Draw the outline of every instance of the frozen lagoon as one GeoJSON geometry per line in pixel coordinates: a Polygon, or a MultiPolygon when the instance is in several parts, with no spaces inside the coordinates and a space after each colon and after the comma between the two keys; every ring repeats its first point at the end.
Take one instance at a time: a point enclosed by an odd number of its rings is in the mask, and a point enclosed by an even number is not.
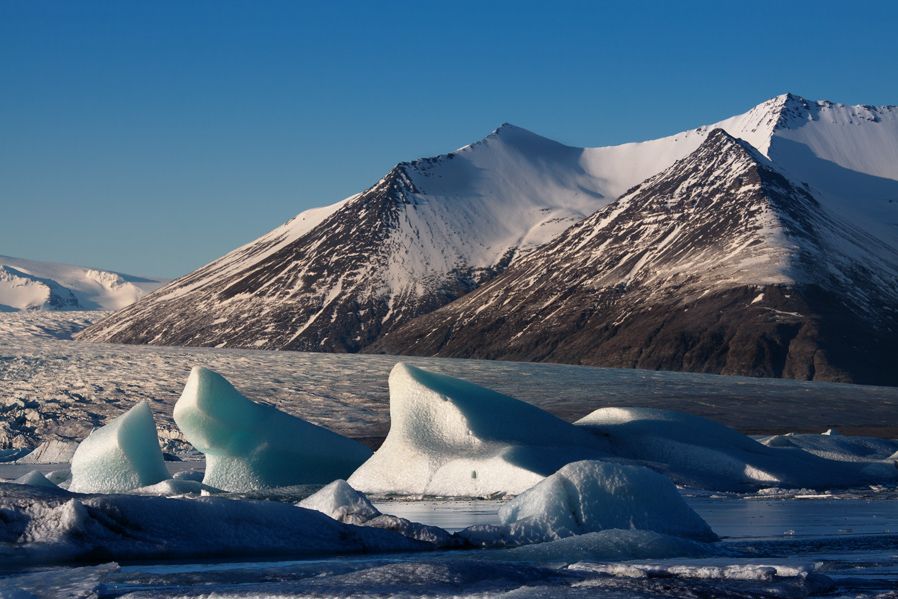
{"type": "MultiPolygon", "coordinates": [[[[225,597],[438,596],[580,597],[585,596],[729,597],[804,596],[807,592],[870,597],[896,588],[898,545],[891,522],[898,511],[894,489],[866,489],[812,499],[686,493],[687,500],[723,539],[714,555],[633,561],[608,549],[621,546],[598,539],[588,548],[569,545],[560,554],[540,555],[514,550],[314,559],[245,562],[129,564],[75,568],[44,567],[31,584],[35,596],[132,596],[136,597],[211,596],[225,597]],[[832,591],[805,583],[817,570],[836,584],[832,591]]],[[[24,315],[4,321],[0,349],[0,398],[25,403],[5,411],[4,418],[15,410],[22,425],[5,434],[35,435],[44,430],[85,431],[120,414],[139,399],[148,399],[162,428],[192,366],[204,365],[221,372],[250,397],[354,437],[383,437],[387,426],[386,379],[396,359],[385,356],[347,356],[96,345],[57,340],[74,325],[59,315],[24,315]]],[[[526,400],[571,421],[603,406],[648,406],[696,413],[747,432],[820,431],[834,427],[847,433],[877,431],[893,438],[898,392],[892,389],[546,365],[416,359],[403,361],[462,378],[526,400]]],[[[459,520],[462,527],[491,516],[483,505],[415,501],[416,509],[459,520]]],[[[26,588],[21,565],[4,571],[8,588],[26,588]]]]}

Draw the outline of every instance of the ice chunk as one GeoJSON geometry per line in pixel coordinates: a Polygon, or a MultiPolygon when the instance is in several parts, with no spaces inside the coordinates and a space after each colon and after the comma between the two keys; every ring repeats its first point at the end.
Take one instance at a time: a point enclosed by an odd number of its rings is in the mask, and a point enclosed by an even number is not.
{"type": "Polygon", "coordinates": [[[19,563],[29,563],[96,560],[105,555],[120,560],[146,560],[250,556],[256,559],[264,555],[317,555],[385,551],[395,552],[433,549],[433,545],[417,541],[388,530],[353,526],[337,522],[323,514],[276,501],[246,501],[214,497],[203,497],[190,499],[118,494],[78,495],[59,489],[0,483],[0,512],[6,525],[0,527],[0,563],[8,569],[19,563]]]}
{"type": "Polygon", "coordinates": [[[368,493],[395,493],[417,495],[484,496],[500,493],[519,494],[569,462],[606,456],[600,439],[529,404],[459,379],[422,370],[399,362],[393,369],[389,379],[391,429],[381,448],[347,480],[351,486],[368,493]]]}
{"type": "MultiPolygon", "coordinates": [[[[659,409],[614,407],[598,409],[574,424],[592,431],[610,444],[614,454],[622,458],[641,462],[682,485],[724,491],[749,491],[767,487],[800,488],[847,487],[881,481],[873,471],[863,472],[864,463],[855,464],[823,458],[799,449],[797,437],[779,438],[769,447],[721,424],[694,415],[659,409]]],[[[826,437],[815,435],[821,442],[838,443],[839,437],[826,437]]]]}
{"type": "Polygon", "coordinates": [[[685,502],[670,479],[647,468],[596,461],[580,461],[566,466],[500,508],[499,517],[503,527],[479,526],[461,531],[460,535],[485,545],[540,543],[588,533],[614,529],[651,531],[670,536],[700,541],[716,541],[718,537],[705,522],[685,502]]]}
{"type": "Polygon", "coordinates": [[[371,504],[364,493],[354,490],[345,480],[337,480],[323,488],[313,495],[300,502],[297,506],[322,512],[334,519],[341,522],[394,531],[408,538],[428,543],[436,547],[448,547],[460,545],[461,541],[440,528],[422,524],[392,515],[383,514],[371,504]]]}
{"type": "Polygon", "coordinates": [[[18,459],[16,463],[66,463],[71,461],[76,450],[79,444],[73,441],[52,440],[42,443],[31,452],[23,457],[18,459]]]}
{"type": "Polygon", "coordinates": [[[223,377],[205,368],[195,367],[191,373],[184,390],[174,409],[174,420],[191,444],[206,455],[205,484],[219,489],[242,492],[260,489],[311,483],[329,483],[337,479],[346,478],[371,455],[371,451],[362,444],[270,407],[252,402],[243,396],[223,377]]]}
{"type": "Polygon", "coordinates": [[[329,484],[313,495],[301,501],[296,505],[308,509],[312,509],[326,514],[332,518],[341,522],[353,524],[360,524],[380,515],[379,511],[374,507],[364,494],[355,490],[344,480],[340,479],[329,484]]]}
{"type": "Polygon", "coordinates": [[[13,481],[18,484],[22,484],[47,487],[56,487],[57,485],[46,477],[44,474],[37,470],[34,470],[13,481]]]}
{"type": "Polygon", "coordinates": [[[128,411],[101,428],[95,430],[80,443],[72,458],[71,468],[72,476],[69,490],[86,493],[109,493],[126,491],[155,484],[170,477],[165,465],[150,407],[145,401],[141,401],[128,411]]]}

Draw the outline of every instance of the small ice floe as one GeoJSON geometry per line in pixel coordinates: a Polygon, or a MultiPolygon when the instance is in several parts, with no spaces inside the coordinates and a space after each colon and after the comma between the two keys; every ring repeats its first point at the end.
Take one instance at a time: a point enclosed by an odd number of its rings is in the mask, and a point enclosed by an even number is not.
{"type": "Polygon", "coordinates": [[[705,542],[718,540],[717,534],[685,503],[670,479],[644,467],[621,465],[597,461],[582,461],[566,465],[557,472],[504,505],[498,510],[502,526],[479,525],[460,531],[461,536],[484,546],[513,545],[547,542],[583,534],[615,529],[649,531],[673,537],[705,542]]]}
{"type": "Polygon", "coordinates": [[[241,492],[309,483],[329,483],[335,479],[346,478],[373,453],[364,445],[271,407],[255,403],[244,397],[223,377],[206,368],[196,367],[191,372],[184,390],[174,409],[174,419],[188,441],[206,456],[204,484],[218,489],[241,492]]]}
{"type": "Polygon", "coordinates": [[[146,401],[141,401],[127,412],[92,433],[80,443],[72,458],[71,467],[72,476],[69,490],[82,493],[108,493],[121,492],[156,484],[170,477],[163,458],[151,410],[146,401]]]}
{"type": "Polygon", "coordinates": [[[437,527],[429,526],[391,515],[383,514],[373,506],[364,493],[354,490],[345,480],[337,480],[297,504],[297,506],[322,512],[340,522],[395,531],[406,537],[429,543],[436,547],[444,548],[463,545],[462,540],[437,527]]]}

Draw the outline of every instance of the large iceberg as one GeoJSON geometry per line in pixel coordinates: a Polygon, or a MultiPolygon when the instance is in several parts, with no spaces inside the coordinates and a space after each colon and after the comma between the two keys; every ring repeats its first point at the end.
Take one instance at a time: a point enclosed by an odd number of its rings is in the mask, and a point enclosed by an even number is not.
{"type": "Polygon", "coordinates": [[[393,369],[389,379],[391,429],[381,448],[347,480],[353,488],[369,493],[394,493],[415,495],[476,496],[521,493],[571,461],[606,457],[606,444],[586,430],[573,426],[530,404],[459,379],[422,370],[399,362],[393,369]]]}
{"type": "Polygon", "coordinates": [[[706,542],[719,540],[717,536],[702,518],[687,505],[670,479],[647,468],[596,461],[582,461],[566,465],[557,472],[502,506],[498,512],[502,526],[475,526],[460,532],[461,536],[486,545],[541,543],[578,535],[616,529],[650,531],[668,536],[706,542]]]}
{"type": "Polygon", "coordinates": [[[86,493],[109,493],[122,492],[155,484],[170,478],[160,447],[152,412],[146,401],[141,401],[127,412],[92,433],[80,443],[72,458],[70,491],[86,493]]]}
{"type": "Polygon", "coordinates": [[[795,444],[773,442],[769,447],[719,423],[693,415],[660,409],[618,407],[598,409],[575,423],[580,428],[591,431],[599,438],[610,443],[613,452],[618,458],[644,464],[674,480],[677,484],[715,490],[743,492],[768,487],[801,488],[846,487],[894,480],[897,470],[876,460],[851,462],[830,459],[804,451],[795,444]]]}
{"type": "Polygon", "coordinates": [[[221,376],[206,368],[196,367],[191,372],[184,390],[174,409],[174,420],[185,436],[206,458],[204,484],[223,490],[242,492],[260,489],[312,483],[329,483],[334,480],[347,477],[373,453],[364,445],[271,407],[255,403],[246,398],[221,376]]]}

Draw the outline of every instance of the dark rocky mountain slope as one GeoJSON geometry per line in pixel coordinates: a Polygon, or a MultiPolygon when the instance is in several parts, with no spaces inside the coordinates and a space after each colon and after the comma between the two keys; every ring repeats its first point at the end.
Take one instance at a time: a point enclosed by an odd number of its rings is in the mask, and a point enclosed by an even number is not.
{"type": "Polygon", "coordinates": [[[499,277],[441,309],[418,318],[386,334],[364,351],[418,355],[535,361],[833,381],[898,384],[894,367],[898,354],[898,251],[827,211],[804,185],[793,183],[749,145],[715,129],[695,152],[627,193],[614,203],[575,225],[551,243],[513,265],[499,277]]]}

